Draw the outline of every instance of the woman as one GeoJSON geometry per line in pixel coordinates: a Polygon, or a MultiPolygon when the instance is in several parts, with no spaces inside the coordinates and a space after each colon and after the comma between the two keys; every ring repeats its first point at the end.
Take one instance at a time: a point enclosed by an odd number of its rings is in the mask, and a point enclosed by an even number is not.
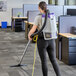
{"type": "MultiPolygon", "coordinates": [[[[55,39],[45,40],[43,36],[43,35],[39,36],[38,35],[37,45],[39,54],[41,61],[42,68],[43,76],[48,76],[48,72],[47,61],[46,52],[47,52],[50,60],[53,66],[54,70],[56,74],[56,76],[61,76],[60,73],[59,67],[56,60],[55,51],[56,47],[55,49],[55,39]]],[[[37,28],[39,30],[41,28],[42,24],[42,17],[43,16],[39,15],[35,18],[34,24],[28,35],[29,40],[33,40],[32,39],[30,36],[36,31],[37,28]]],[[[43,1],[39,3],[39,10],[41,14],[46,14],[47,6],[47,4],[43,1]]]]}

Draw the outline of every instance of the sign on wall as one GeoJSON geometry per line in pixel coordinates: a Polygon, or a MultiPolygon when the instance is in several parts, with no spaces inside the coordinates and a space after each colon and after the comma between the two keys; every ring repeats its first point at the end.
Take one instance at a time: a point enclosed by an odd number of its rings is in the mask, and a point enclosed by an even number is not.
{"type": "Polygon", "coordinates": [[[7,9],[7,1],[0,1],[0,11],[6,11],[7,9]]]}

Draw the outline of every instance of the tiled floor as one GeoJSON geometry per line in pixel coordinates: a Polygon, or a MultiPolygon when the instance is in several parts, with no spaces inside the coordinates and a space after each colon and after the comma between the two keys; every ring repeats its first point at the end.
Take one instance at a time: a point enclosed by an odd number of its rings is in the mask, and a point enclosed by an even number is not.
{"type": "MultiPolygon", "coordinates": [[[[19,67],[9,67],[12,65],[18,64],[22,54],[27,43],[27,41],[26,41],[24,32],[17,32],[19,33],[15,32],[12,32],[11,29],[0,29],[0,76],[32,76],[33,59],[34,51],[34,43],[31,43],[29,46],[23,61],[22,64],[27,64],[27,66],[19,67]]],[[[60,68],[62,76],[76,76],[76,66],[69,66],[64,64],[63,62],[59,61],[58,61],[60,68]]],[[[41,68],[40,64],[40,60],[37,52],[36,58],[36,62],[34,76],[42,76],[41,68]]],[[[53,69],[51,64],[50,63],[48,58],[48,62],[49,74],[48,76],[56,76],[53,69]]]]}

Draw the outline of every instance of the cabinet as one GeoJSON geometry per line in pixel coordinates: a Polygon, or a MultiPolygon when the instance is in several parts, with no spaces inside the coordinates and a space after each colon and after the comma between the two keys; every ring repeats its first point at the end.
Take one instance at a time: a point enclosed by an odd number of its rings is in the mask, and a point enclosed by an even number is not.
{"type": "Polygon", "coordinates": [[[67,64],[72,65],[76,65],[76,38],[66,37],[62,36],[62,61],[67,64]]]}
{"type": "Polygon", "coordinates": [[[12,20],[12,31],[16,30],[15,29],[15,24],[17,29],[17,27],[20,27],[22,28],[23,31],[24,27],[25,26],[16,26],[19,25],[24,25],[24,21],[27,21],[29,19],[26,17],[13,17],[11,18],[12,20]]]}
{"type": "Polygon", "coordinates": [[[19,32],[22,31],[22,19],[16,19],[15,22],[15,32],[19,32]]]}

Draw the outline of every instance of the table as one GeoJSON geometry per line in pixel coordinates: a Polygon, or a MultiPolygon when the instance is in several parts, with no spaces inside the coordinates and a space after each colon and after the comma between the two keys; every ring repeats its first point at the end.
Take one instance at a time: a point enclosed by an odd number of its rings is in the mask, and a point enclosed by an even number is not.
{"type": "Polygon", "coordinates": [[[62,37],[61,42],[61,60],[65,63],[71,65],[76,65],[76,58],[75,60],[76,56],[76,35],[69,33],[60,33],[58,34],[62,37]]]}
{"type": "Polygon", "coordinates": [[[15,20],[18,19],[22,19],[24,22],[24,20],[28,20],[28,18],[26,17],[14,17],[10,18],[12,19],[12,29],[14,32],[15,20]]]}
{"type": "Polygon", "coordinates": [[[59,35],[69,38],[76,38],[76,35],[69,33],[59,33],[59,35]]]}
{"type": "Polygon", "coordinates": [[[28,34],[34,23],[32,22],[24,21],[26,25],[25,28],[25,38],[28,39],[28,34]]]}

